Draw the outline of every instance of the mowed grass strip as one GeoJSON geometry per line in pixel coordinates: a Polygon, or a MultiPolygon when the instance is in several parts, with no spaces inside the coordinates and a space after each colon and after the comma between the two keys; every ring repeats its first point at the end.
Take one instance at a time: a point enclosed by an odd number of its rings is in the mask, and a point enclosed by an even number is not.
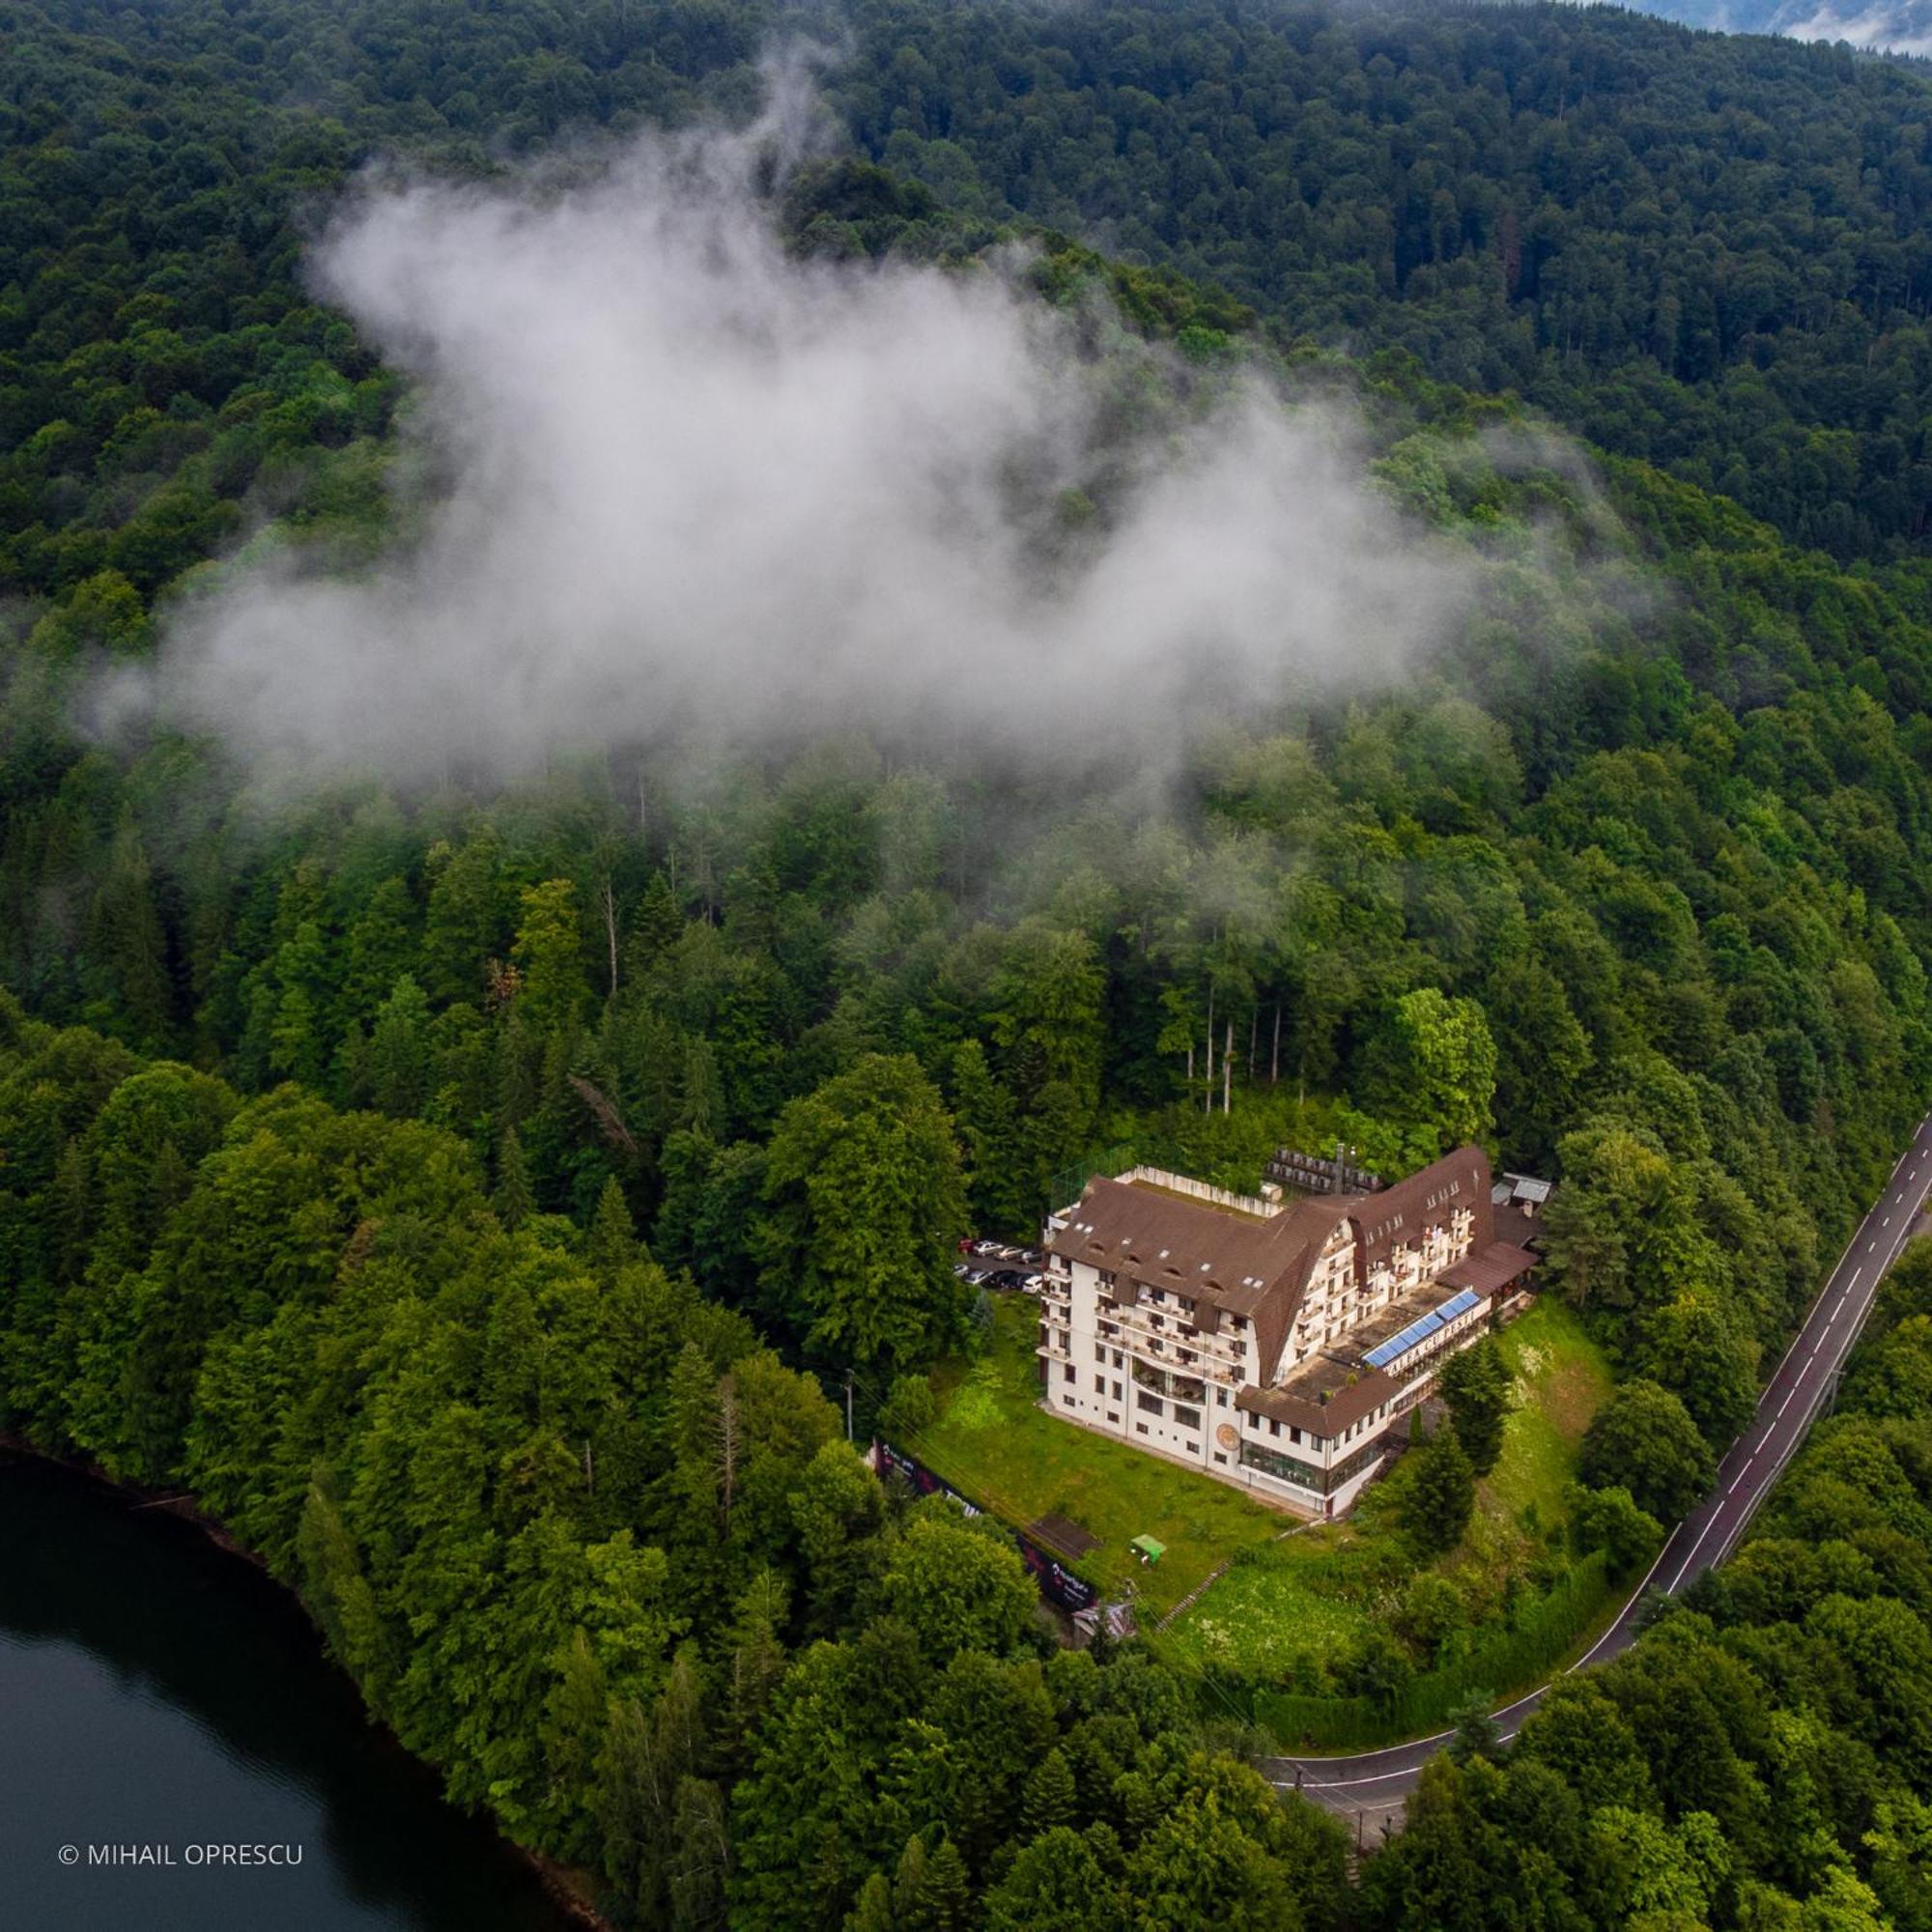
{"type": "Polygon", "coordinates": [[[1545,1297],[1500,1334],[1496,1343],[1512,1372],[1519,1406],[1507,1420],[1503,1455],[1479,1489],[1479,1505],[1490,1518],[1515,1524],[1533,1504],[1545,1525],[1555,1522],[1563,1514],[1563,1491],[1576,1474],[1581,1440],[1589,1423],[1612,1392],[1612,1375],[1601,1349],[1588,1337],[1576,1314],[1566,1304],[1545,1297]]]}
{"type": "Polygon", "coordinates": [[[1018,1295],[998,1298],[993,1348],[978,1363],[951,1363],[933,1378],[941,1411],[935,1424],[908,1448],[967,1496],[1020,1528],[1052,1512],[1064,1516],[1100,1539],[1100,1546],[1071,1567],[1114,1597],[1131,1579],[1147,1622],[1171,1607],[1238,1549],[1269,1541],[1295,1520],[1213,1479],[1048,1414],[1037,1406],[1037,1309],[1018,1295]],[[1162,1562],[1150,1570],[1132,1558],[1130,1541],[1145,1533],[1167,1547],[1162,1562]]]}

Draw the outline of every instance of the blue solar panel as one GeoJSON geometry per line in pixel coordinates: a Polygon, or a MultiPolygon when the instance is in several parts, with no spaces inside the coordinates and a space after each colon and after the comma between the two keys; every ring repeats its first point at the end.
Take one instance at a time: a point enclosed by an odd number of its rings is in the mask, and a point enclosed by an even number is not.
{"type": "Polygon", "coordinates": [[[1369,1352],[1365,1358],[1370,1366],[1380,1368],[1443,1325],[1441,1316],[1432,1312],[1407,1325],[1397,1334],[1369,1352]]]}
{"type": "Polygon", "coordinates": [[[1481,1298],[1474,1291],[1463,1290],[1439,1307],[1415,1321],[1367,1353],[1363,1360],[1371,1367],[1382,1368],[1457,1317],[1477,1305],[1481,1298]]]}

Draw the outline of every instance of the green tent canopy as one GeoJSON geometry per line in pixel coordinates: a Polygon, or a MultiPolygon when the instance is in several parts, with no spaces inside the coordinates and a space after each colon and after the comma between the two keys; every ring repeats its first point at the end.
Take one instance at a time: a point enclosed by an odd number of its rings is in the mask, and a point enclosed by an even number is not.
{"type": "Polygon", "coordinates": [[[1143,1535],[1133,1538],[1130,1547],[1143,1561],[1150,1565],[1157,1564],[1165,1552],[1165,1546],[1151,1536],[1143,1535]]]}

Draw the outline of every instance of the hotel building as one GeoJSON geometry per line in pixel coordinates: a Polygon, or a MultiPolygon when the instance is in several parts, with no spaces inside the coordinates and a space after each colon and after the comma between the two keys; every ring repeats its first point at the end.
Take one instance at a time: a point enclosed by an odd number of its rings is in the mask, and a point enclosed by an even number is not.
{"type": "MultiPolygon", "coordinates": [[[[1061,1416],[1319,1517],[1344,1514],[1378,1470],[1400,1420],[1429,1393],[1443,1358],[1481,1336],[1492,1313],[1523,1289],[1536,1256],[1496,1234],[1496,1196],[1485,1153],[1471,1145],[1376,1193],[1294,1199],[1241,1196],[1151,1167],[1089,1180],[1078,1201],[1049,1216],[1038,1346],[1044,1405],[1061,1416]]],[[[1520,1236],[1530,1223],[1515,1210],[1506,1217],[1520,1236]]]]}

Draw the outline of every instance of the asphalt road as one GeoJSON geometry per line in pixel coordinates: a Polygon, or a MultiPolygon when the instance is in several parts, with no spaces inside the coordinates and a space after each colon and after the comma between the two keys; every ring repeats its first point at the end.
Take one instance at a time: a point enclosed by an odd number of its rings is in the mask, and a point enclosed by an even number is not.
{"type": "MultiPolygon", "coordinates": [[[[1824,1405],[1861,1326],[1880,1282],[1909,1236],[1932,1188],[1932,1116],[1928,1116],[1814,1302],[1800,1331],[1761,1394],[1755,1416],[1721,1461],[1713,1490],[1674,1530],[1620,1615],[1572,1669],[1586,1668],[1614,1657],[1634,1641],[1651,1593],[1677,1594],[1727,1557],[1824,1405]]],[[[1352,1820],[1363,1844],[1372,1844],[1396,1826],[1423,1765],[1450,1739],[1447,1731],[1410,1743],[1352,1756],[1282,1757],[1263,1761],[1270,1778],[1352,1820]]],[[[1510,1741],[1544,1698],[1541,1689],[1494,1712],[1498,1740],[1510,1741]]]]}

